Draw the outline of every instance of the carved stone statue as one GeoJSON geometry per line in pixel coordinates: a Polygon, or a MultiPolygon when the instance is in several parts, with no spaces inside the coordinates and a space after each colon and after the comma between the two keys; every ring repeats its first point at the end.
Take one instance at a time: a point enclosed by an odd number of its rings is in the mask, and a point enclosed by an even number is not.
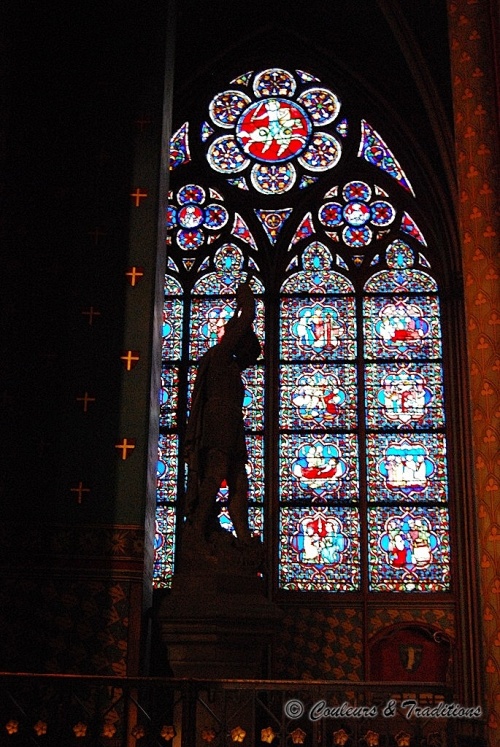
{"type": "Polygon", "coordinates": [[[241,372],[256,363],[261,351],[260,343],[253,329],[255,314],[255,300],[249,284],[239,285],[236,294],[237,307],[233,316],[226,324],[222,338],[201,357],[193,391],[192,406],[186,434],[185,458],[189,468],[186,501],[186,520],[183,532],[183,548],[188,544],[199,552],[216,543],[222,532],[225,537],[231,536],[220,527],[216,500],[221,484],[225,480],[228,487],[228,511],[238,539],[242,545],[251,545],[253,540],[248,525],[248,480],[245,466],[248,459],[245,439],[242,409],[244,393],[241,372]]]}

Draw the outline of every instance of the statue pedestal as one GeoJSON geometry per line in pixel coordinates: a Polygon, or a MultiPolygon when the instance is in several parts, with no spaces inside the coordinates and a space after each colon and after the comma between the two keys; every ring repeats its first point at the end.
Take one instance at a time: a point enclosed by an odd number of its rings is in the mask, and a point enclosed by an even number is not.
{"type": "Polygon", "coordinates": [[[170,667],[175,677],[205,679],[258,679],[264,677],[268,648],[281,617],[279,609],[265,598],[263,578],[259,577],[256,565],[257,550],[261,550],[259,542],[249,553],[247,548],[229,547],[214,556],[203,554],[183,556],[179,570],[175,575],[171,592],[158,611],[163,640],[168,648],[170,667]]]}

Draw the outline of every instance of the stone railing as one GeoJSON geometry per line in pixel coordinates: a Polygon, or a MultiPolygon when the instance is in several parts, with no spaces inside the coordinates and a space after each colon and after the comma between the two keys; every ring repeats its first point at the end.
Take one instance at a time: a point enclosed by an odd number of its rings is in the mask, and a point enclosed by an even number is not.
{"type": "Polygon", "coordinates": [[[369,683],[338,681],[215,680],[211,681],[142,677],[138,678],[0,673],[0,745],[13,747],[172,747],[292,747],[297,744],[306,747],[449,747],[455,745],[482,745],[484,726],[479,705],[456,704],[448,687],[418,683],[369,683]]]}

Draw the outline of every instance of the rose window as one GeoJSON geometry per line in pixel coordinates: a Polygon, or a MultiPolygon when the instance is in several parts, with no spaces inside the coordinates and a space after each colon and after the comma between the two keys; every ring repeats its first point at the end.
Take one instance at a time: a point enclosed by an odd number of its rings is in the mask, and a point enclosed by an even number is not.
{"type": "MultiPolygon", "coordinates": [[[[205,241],[204,229],[215,231],[225,226],[229,218],[228,212],[224,206],[216,202],[205,205],[206,193],[204,189],[198,185],[190,184],[179,189],[176,195],[177,206],[171,204],[167,207],[166,220],[167,232],[177,229],[176,240],[180,248],[186,250],[198,249],[205,241]]],[[[215,189],[209,189],[209,195],[211,199],[222,200],[222,196],[215,189]]],[[[209,244],[214,237],[209,234],[209,244]]]]}
{"type": "MultiPolygon", "coordinates": [[[[227,131],[223,135],[205,121],[202,131],[202,139],[208,142],[207,158],[210,165],[217,172],[232,177],[227,181],[244,189],[249,189],[247,178],[255,189],[262,194],[280,194],[288,191],[294,186],[301,171],[315,173],[330,170],[338,163],[342,152],[339,140],[331,133],[320,128],[332,125],[336,119],[340,109],[340,103],[333,92],[325,88],[316,86],[301,90],[296,97],[297,90],[318,80],[304,73],[297,72],[297,78],[281,68],[272,68],[255,75],[252,87],[253,98],[245,90],[229,89],[215,96],[209,106],[210,120],[215,127],[227,131]]],[[[304,173],[299,183],[301,188],[313,183],[317,177],[304,173]]],[[[247,87],[251,76],[242,76],[232,83],[247,87]]],[[[343,128],[340,133],[345,136],[343,128]]]]}
{"type": "MultiPolygon", "coordinates": [[[[397,210],[387,201],[379,197],[387,195],[380,188],[375,187],[375,199],[372,201],[372,189],[363,181],[353,181],[346,184],[342,191],[343,203],[335,201],[324,203],[318,213],[319,220],[325,228],[329,229],[331,237],[337,239],[339,230],[346,245],[352,248],[366,247],[372,240],[374,230],[387,228],[394,220],[397,210]]],[[[326,197],[337,195],[337,187],[327,193],[326,197]]]]}

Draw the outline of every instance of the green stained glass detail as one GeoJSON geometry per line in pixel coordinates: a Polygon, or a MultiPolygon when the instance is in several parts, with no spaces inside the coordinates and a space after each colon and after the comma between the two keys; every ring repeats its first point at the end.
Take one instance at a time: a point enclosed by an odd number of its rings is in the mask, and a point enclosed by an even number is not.
{"type": "Polygon", "coordinates": [[[413,189],[403,170],[391,151],[376,131],[363,119],[361,123],[362,132],[358,156],[363,158],[371,164],[384,171],[397,181],[402,187],[414,195],[413,189]]]}

